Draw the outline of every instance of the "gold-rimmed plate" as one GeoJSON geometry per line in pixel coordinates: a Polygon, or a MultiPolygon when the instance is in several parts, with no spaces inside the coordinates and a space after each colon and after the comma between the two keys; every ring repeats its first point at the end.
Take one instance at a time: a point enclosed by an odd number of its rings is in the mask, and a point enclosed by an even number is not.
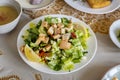
{"type": "Polygon", "coordinates": [[[66,3],[75,9],[76,9],[83,12],[94,14],[104,14],[109,13],[114,11],[120,7],[120,0],[112,0],[112,3],[108,6],[103,8],[95,9],[91,8],[88,4],[87,2],[83,2],[82,0],[64,0],[66,3]]]}

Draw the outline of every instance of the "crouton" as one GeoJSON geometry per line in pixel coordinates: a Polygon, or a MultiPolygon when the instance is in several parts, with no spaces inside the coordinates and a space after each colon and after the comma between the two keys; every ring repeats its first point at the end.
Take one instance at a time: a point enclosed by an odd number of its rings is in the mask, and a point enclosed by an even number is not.
{"type": "Polygon", "coordinates": [[[60,23],[59,23],[56,25],[60,28],[63,28],[64,26],[64,24],[60,23]]]}
{"type": "Polygon", "coordinates": [[[39,36],[35,43],[36,44],[38,45],[42,42],[40,41],[44,41],[46,36],[45,34],[39,34],[39,36]]]}
{"type": "Polygon", "coordinates": [[[51,45],[50,44],[46,46],[45,49],[47,51],[49,51],[51,49],[51,45]]]}
{"type": "Polygon", "coordinates": [[[52,25],[53,28],[57,28],[57,25],[55,24],[52,25]]]}
{"type": "Polygon", "coordinates": [[[54,33],[54,28],[52,27],[50,27],[47,32],[49,35],[53,35],[54,33]]]}
{"type": "Polygon", "coordinates": [[[40,35],[39,37],[36,41],[35,44],[38,45],[42,42],[41,41],[40,35]]]}
{"type": "Polygon", "coordinates": [[[54,39],[58,39],[62,36],[58,34],[54,35],[53,36],[54,39]]]}
{"type": "Polygon", "coordinates": [[[61,28],[55,28],[55,34],[61,34],[61,28]]]}
{"type": "Polygon", "coordinates": [[[65,33],[67,34],[62,35],[62,40],[64,40],[68,41],[71,35],[70,33],[65,33]]]}
{"type": "Polygon", "coordinates": [[[67,40],[62,40],[60,43],[60,47],[59,45],[60,49],[70,49],[71,45],[72,44],[66,41],[67,40]]]}
{"type": "Polygon", "coordinates": [[[49,28],[48,23],[49,22],[43,21],[42,22],[41,26],[45,27],[47,30],[49,28]]]}
{"type": "Polygon", "coordinates": [[[43,41],[44,43],[48,43],[49,41],[49,37],[46,37],[43,41]]]}

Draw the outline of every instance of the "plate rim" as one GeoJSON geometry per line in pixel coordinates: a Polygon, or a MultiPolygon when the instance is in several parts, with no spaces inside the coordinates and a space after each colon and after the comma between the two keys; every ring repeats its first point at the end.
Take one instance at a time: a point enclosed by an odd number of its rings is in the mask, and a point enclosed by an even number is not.
{"type": "Polygon", "coordinates": [[[72,16],[68,16],[68,15],[61,15],[61,14],[50,14],[50,15],[45,15],[37,18],[30,21],[26,25],[24,25],[24,27],[20,30],[20,32],[18,33],[18,37],[17,37],[17,50],[18,50],[18,52],[23,61],[31,67],[34,69],[44,73],[43,72],[48,74],[69,74],[69,73],[72,73],[81,70],[83,67],[87,66],[93,59],[94,58],[97,51],[97,39],[94,32],[93,32],[93,30],[89,27],[89,25],[86,24],[86,23],[79,19],[72,16]],[[60,72],[61,73],[53,72],[51,73],[52,72],[40,71],[41,70],[35,69],[33,66],[30,65],[30,64],[28,64],[29,61],[27,59],[25,59],[23,57],[25,57],[25,56],[23,56],[23,54],[20,52],[20,45],[19,45],[19,42],[18,42],[20,38],[22,33],[23,33],[23,31],[27,30],[25,28],[28,28],[28,26],[26,26],[30,24],[30,22],[32,22],[39,19],[40,20],[40,18],[42,18],[42,17],[46,17],[46,16],[62,16],[63,17],[67,16],[67,17],[73,18],[78,20],[87,26],[87,28],[89,28],[90,31],[92,33],[92,37],[94,38],[95,41],[95,45],[94,44],[95,48],[93,52],[92,57],[90,59],[86,61],[86,63],[79,68],[78,68],[69,72],[67,71],[67,72],[66,71],[65,72],[60,72]],[[24,29],[25,29],[25,30],[24,29]]]}

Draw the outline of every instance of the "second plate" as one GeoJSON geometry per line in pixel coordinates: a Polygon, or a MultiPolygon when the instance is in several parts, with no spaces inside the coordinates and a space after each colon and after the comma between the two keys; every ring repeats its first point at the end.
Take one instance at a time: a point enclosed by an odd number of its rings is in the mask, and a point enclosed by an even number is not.
{"type": "Polygon", "coordinates": [[[97,9],[90,8],[88,4],[86,3],[88,2],[84,2],[79,0],[74,1],[76,0],[64,0],[67,4],[76,9],[83,12],[94,14],[104,14],[109,13],[114,11],[120,7],[120,0],[112,0],[112,1],[111,5],[108,6],[103,8],[97,9]]]}

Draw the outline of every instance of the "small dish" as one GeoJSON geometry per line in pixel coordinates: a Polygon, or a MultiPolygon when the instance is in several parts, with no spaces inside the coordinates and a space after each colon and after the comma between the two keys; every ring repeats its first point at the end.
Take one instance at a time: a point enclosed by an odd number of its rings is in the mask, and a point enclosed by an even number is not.
{"type": "Polygon", "coordinates": [[[17,0],[15,1],[19,2],[24,9],[41,9],[50,5],[54,0],[42,0],[40,4],[34,5],[30,4],[30,1],[29,3],[30,0],[17,0]]]}
{"type": "MultiPolygon", "coordinates": [[[[10,6],[14,8],[15,8],[18,13],[17,17],[15,19],[8,23],[1,25],[0,26],[0,34],[8,33],[9,32],[13,30],[16,26],[17,25],[22,14],[22,9],[21,5],[17,2],[13,0],[1,0],[0,2],[0,6],[10,6]]],[[[9,14],[8,12],[7,14],[9,14]]]]}
{"type": "Polygon", "coordinates": [[[67,4],[76,9],[83,12],[94,14],[104,14],[109,13],[114,11],[120,7],[120,0],[112,0],[112,1],[111,5],[108,6],[103,8],[95,9],[94,9],[90,7],[89,6],[87,3],[88,2],[84,2],[79,0],[74,1],[76,0],[64,0],[67,4]]]}
{"type": "Polygon", "coordinates": [[[19,54],[21,57],[25,62],[26,63],[33,68],[39,71],[50,74],[66,74],[74,72],[79,70],[83,68],[89,63],[90,63],[90,62],[93,58],[95,55],[97,48],[97,40],[95,35],[91,28],[86,24],[78,19],[71,16],[63,15],[55,14],[53,15],[48,15],[42,16],[31,21],[23,27],[23,28],[20,32],[17,39],[17,47],[19,54]],[[59,71],[55,71],[49,68],[45,65],[39,63],[35,63],[28,60],[20,50],[20,47],[25,44],[21,36],[23,35],[25,30],[29,28],[29,24],[32,22],[34,23],[38,23],[40,19],[41,20],[44,20],[45,17],[49,17],[48,16],[61,18],[65,17],[64,18],[70,19],[74,22],[78,22],[85,27],[89,29],[91,37],[89,38],[87,42],[88,48],[88,54],[86,56],[87,59],[86,60],[82,60],[80,63],[76,64],[74,69],[69,72],[70,71],[65,71],[61,70],[59,71]]]}
{"type": "Polygon", "coordinates": [[[120,31],[120,20],[116,20],[118,21],[112,22],[114,23],[110,26],[109,33],[111,39],[116,46],[120,48],[120,42],[117,37],[117,32],[120,31]]]}
{"type": "Polygon", "coordinates": [[[114,67],[109,70],[104,76],[101,80],[113,80],[114,76],[115,77],[119,80],[120,80],[120,65],[118,65],[114,67]]]}

